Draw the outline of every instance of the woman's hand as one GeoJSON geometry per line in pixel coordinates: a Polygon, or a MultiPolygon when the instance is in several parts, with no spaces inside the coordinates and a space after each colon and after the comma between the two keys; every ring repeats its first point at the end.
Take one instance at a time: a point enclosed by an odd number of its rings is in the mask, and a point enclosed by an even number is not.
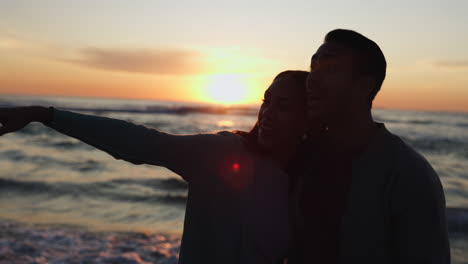
{"type": "Polygon", "coordinates": [[[37,121],[38,122],[48,122],[52,120],[52,111],[48,108],[37,106],[32,106],[30,107],[1,108],[0,109],[0,124],[2,125],[0,128],[0,136],[3,136],[5,134],[17,131],[23,128],[31,122],[37,121]]]}

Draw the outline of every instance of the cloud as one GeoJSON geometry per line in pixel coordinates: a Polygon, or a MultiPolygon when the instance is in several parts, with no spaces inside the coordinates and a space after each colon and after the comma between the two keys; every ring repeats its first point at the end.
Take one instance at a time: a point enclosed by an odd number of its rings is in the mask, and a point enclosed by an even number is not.
{"type": "Polygon", "coordinates": [[[39,39],[33,39],[30,37],[4,30],[0,29],[0,51],[4,50],[8,51],[8,55],[28,57],[29,58],[45,58],[50,59],[51,55],[49,54],[54,54],[54,55],[66,52],[66,47],[39,39]]]}
{"type": "Polygon", "coordinates": [[[435,66],[440,68],[451,69],[468,69],[468,60],[464,60],[454,61],[444,60],[446,61],[436,61],[432,64],[435,66]]]}
{"type": "Polygon", "coordinates": [[[15,39],[8,38],[2,37],[0,37],[0,49],[14,49],[19,47],[20,45],[21,47],[21,43],[15,39]]]}
{"type": "Polygon", "coordinates": [[[116,71],[165,75],[184,75],[197,74],[204,71],[203,55],[197,51],[176,49],[121,49],[86,48],[79,50],[79,57],[76,59],[61,59],[64,61],[72,63],[100,69],[116,71]]]}
{"type": "Polygon", "coordinates": [[[32,46],[28,42],[14,35],[3,32],[0,32],[0,49],[7,49],[14,50],[26,48],[32,46]]]}

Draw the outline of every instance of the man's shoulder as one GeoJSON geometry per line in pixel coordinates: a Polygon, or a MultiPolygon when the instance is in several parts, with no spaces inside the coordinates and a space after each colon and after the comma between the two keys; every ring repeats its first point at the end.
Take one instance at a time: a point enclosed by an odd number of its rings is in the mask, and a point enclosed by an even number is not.
{"type": "Polygon", "coordinates": [[[391,145],[394,149],[395,159],[392,176],[391,184],[387,185],[392,189],[393,199],[393,209],[397,212],[401,212],[402,208],[410,209],[420,208],[424,208],[424,205],[432,206],[434,201],[438,208],[445,208],[445,198],[442,184],[438,175],[426,158],[411,146],[398,136],[387,131],[387,135],[391,141],[391,145]],[[411,201],[419,201],[411,206],[411,201]]]}
{"type": "Polygon", "coordinates": [[[387,130],[387,136],[392,143],[388,145],[393,147],[399,164],[403,167],[409,167],[406,169],[428,169],[432,170],[432,167],[425,157],[406,142],[399,136],[396,135],[387,130]]]}
{"type": "Polygon", "coordinates": [[[439,178],[437,174],[429,162],[425,157],[406,142],[398,136],[385,129],[386,131],[385,133],[389,144],[386,146],[393,148],[393,152],[395,156],[395,165],[394,172],[404,179],[408,180],[412,179],[420,182],[428,181],[439,184],[439,178]]]}

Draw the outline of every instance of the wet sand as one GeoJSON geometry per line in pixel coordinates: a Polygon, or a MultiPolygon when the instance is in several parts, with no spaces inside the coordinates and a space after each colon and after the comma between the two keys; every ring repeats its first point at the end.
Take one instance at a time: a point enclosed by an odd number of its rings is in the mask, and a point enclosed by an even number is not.
{"type": "MultiPolygon", "coordinates": [[[[179,235],[135,232],[103,232],[89,231],[81,227],[66,225],[44,225],[19,223],[8,220],[0,220],[0,264],[90,264],[170,264],[177,264],[181,241],[179,235]]],[[[459,229],[452,225],[450,236],[452,263],[457,264],[468,263],[468,240],[465,228],[459,229]]]]}
{"type": "Polygon", "coordinates": [[[73,264],[110,263],[129,264],[177,264],[180,245],[180,237],[170,235],[124,232],[97,232],[87,231],[73,227],[30,225],[7,221],[0,221],[0,264],[14,263],[20,264],[24,263],[51,264],[68,263],[73,264]]]}

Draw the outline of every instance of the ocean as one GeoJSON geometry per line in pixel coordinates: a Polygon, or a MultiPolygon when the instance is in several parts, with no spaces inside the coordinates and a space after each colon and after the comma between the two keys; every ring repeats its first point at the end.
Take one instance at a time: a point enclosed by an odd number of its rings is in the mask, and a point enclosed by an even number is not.
{"type": "MultiPolygon", "coordinates": [[[[136,165],[116,160],[109,155],[72,138],[63,135],[38,123],[32,123],[20,131],[0,137],[0,219],[26,223],[77,226],[94,231],[127,231],[160,232],[181,235],[188,186],[179,176],[164,168],[146,165],[136,165]]],[[[384,123],[389,130],[400,137],[426,157],[439,175],[444,187],[447,202],[449,226],[453,250],[463,255],[468,249],[468,113],[429,112],[377,109],[373,111],[375,120],[384,123]]],[[[126,120],[170,133],[187,134],[225,130],[249,130],[256,121],[258,108],[253,106],[227,108],[210,105],[157,101],[29,96],[0,96],[0,107],[32,105],[54,106],[64,109],[126,120]]]]}

